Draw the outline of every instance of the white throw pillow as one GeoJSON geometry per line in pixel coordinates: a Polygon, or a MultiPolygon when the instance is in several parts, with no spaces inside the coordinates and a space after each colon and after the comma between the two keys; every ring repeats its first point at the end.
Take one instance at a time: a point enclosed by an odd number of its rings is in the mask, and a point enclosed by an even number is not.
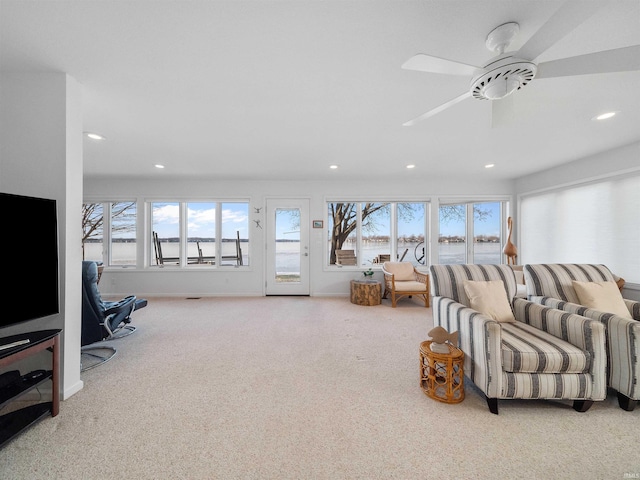
{"type": "Polygon", "coordinates": [[[632,319],[632,317],[625,304],[619,289],[615,282],[582,282],[573,280],[572,283],[574,289],[582,305],[602,312],[615,314],[622,317],[632,319]]]}
{"type": "Polygon", "coordinates": [[[471,308],[482,313],[499,322],[514,322],[516,321],[512,311],[503,281],[499,280],[491,281],[476,281],[464,280],[464,289],[469,299],[471,308]]]}

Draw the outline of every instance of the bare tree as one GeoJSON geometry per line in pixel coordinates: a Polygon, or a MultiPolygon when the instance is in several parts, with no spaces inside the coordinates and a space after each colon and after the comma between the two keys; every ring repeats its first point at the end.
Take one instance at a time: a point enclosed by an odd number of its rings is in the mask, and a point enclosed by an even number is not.
{"type": "MultiPolygon", "coordinates": [[[[88,203],[82,205],[82,239],[83,259],[84,257],[84,246],[87,241],[91,239],[101,239],[103,235],[104,222],[103,203],[88,203]]],[[[120,233],[134,231],[135,227],[135,222],[130,221],[135,218],[135,202],[120,202],[118,203],[111,203],[111,231],[114,233],[120,233]]]]}
{"type": "MultiPolygon", "coordinates": [[[[451,221],[466,221],[466,204],[457,204],[455,205],[441,205],[439,208],[440,219],[441,223],[447,224],[451,221]]],[[[481,209],[478,204],[474,204],[474,220],[484,221],[491,217],[491,212],[485,209],[481,209]]]]}
{"type": "MultiPolygon", "coordinates": [[[[357,203],[331,203],[329,206],[329,214],[332,220],[330,264],[335,264],[336,258],[336,250],[340,250],[349,236],[357,228],[357,203]]],[[[362,230],[370,232],[375,231],[376,222],[375,218],[377,214],[389,211],[390,203],[373,203],[367,202],[362,208],[362,230]]],[[[415,214],[413,204],[398,203],[398,213],[399,217],[405,220],[411,220],[415,214]]]]}

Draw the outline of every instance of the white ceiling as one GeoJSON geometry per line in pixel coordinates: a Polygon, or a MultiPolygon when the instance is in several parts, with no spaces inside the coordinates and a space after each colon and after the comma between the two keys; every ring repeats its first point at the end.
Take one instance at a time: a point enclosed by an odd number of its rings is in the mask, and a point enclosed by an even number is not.
{"type": "MultiPolygon", "coordinates": [[[[491,128],[491,102],[469,99],[410,128],[404,123],[468,90],[469,78],[401,70],[401,64],[418,52],[479,66],[495,55],[484,46],[486,35],[496,26],[512,20],[520,23],[520,33],[509,50],[517,50],[563,3],[549,0],[291,1],[42,1],[0,0],[0,66],[3,71],[66,72],[83,86],[84,129],[107,136],[103,142],[84,141],[84,175],[123,175],[155,178],[175,175],[235,179],[315,179],[428,178],[465,173],[501,179],[514,178],[640,140],[640,71],[535,80],[512,97],[515,113],[507,125],[491,128]],[[618,110],[621,114],[606,122],[594,122],[590,118],[606,110],[618,110]],[[161,171],[152,167],[157,162],[167,166],[161,171]],[[489,171],[483,168],[488,162],[497,165],[489,171]],[[334,163],[341,166],[337,171],[327,168],[334,163]],[[406,164],[417,165],[409,172],[406,164]]],[[[640,44],[640,0],[599,1],[603,8],[535,60],[544,61],[640,44]]]]}

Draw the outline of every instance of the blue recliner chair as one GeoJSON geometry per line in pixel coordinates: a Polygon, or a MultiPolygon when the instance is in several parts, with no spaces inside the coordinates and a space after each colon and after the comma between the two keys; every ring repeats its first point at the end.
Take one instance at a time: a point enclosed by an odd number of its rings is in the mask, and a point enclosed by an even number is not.
{"type": "Polygon", "coordinates": [[[82,314],[81,350],[83,354],[88,355],[98,361],[81,367],[82,372],[110,360],[116,353],[114,346],[101,344],[106,341],[121,338],[134,332],[137,328],[131,324],[131,314],[136,310],[143,308],[147,305],[147,299],[138,299],[135,295],[128,296],[118,301],[103,301],[98,288],[98,264],[93,261],[82,261],[82,297],[83,301],[82,314]],[[95,353],[99,351],[106,352],[106,355],[95,353]]]}

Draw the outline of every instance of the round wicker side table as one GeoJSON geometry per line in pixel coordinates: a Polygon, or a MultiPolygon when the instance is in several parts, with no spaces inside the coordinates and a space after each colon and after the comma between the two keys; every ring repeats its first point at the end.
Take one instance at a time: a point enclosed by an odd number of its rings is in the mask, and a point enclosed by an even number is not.
{"type": "Polygon", "coordinates": [[[420,385],[425,394],[431,398],[442,402],[451,404],[461,402],[464,398],[464,374],[463,369],[464,353],[456,347],[447,343],[449,353],[439,353],[431,351],[430,347],[433,341],[423,341],[420,346],[420,372],[421,376],[420,385]]]}

